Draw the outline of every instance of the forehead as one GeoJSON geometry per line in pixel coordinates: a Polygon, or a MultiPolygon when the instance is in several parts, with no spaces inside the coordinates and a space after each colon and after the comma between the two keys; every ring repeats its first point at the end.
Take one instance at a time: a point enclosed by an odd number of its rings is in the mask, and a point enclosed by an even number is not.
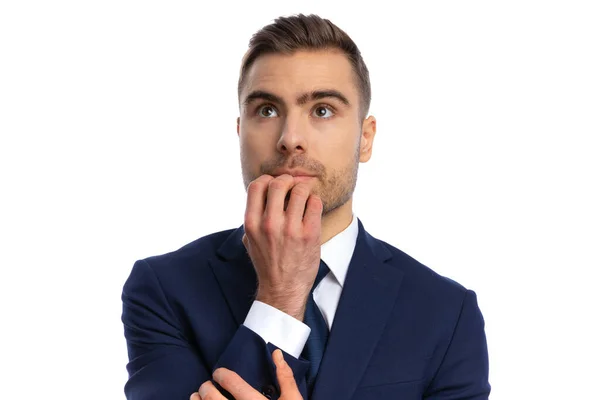
{"type": "Polygon", "coordinates": [[[253,90],[265,90],[276,94],[284,98],[324,88],[338,90],[346,96],[352,104],[357,104],[358,93],[355,76],[350,63],[345,55],[338,51],[324,50],[322,51],[299,51],[290,55],[284,54],[269,54],[258,57],[248,71],[242,91],[242,97],[253,90]]]}

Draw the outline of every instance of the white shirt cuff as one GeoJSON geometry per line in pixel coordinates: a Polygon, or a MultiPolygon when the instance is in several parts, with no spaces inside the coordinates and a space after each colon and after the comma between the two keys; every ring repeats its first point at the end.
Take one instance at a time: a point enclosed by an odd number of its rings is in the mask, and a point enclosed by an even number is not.
{"type": "Polygon", "coordinates": [[[243,325],[250,329],[263,338],[266,343],[271,343],[294,357],[299,358],[309,336],[311,329],[304,323],[278,309],[260,301],[254,301],[247,315],[243,325]]]}

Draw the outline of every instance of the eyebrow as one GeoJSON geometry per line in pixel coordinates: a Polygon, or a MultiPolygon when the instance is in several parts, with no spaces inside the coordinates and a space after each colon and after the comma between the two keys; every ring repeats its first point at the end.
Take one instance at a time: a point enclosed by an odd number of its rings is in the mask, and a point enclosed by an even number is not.
{"type": "MultiPolygon", "coordinates": [[[[299,105],[303,105],[310,101],[320,100],[328,98],[335,98],[346,106],[350,106],[349,99],[340,92],[334,89],[326,89],[324,90],[315,90],[311,92],[303,94],[296,99],[296,103],[299,105]]],[[[255,90],[248,94],[242,104],[246,106],[255,100],[260,99],[274,103],[285,104],[282,98],[272,93],[261,90],[255,90]]]]}

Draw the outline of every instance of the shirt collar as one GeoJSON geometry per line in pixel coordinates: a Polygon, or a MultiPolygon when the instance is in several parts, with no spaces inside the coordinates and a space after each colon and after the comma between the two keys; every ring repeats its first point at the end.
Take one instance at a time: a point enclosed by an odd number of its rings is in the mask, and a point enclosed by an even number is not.
{"type": "Polygon", "coordinates": [[[344,283],[351,259],[353,255],[358,235],[358,221],[356,215],[353,214],[353,219],[349,226],[344,230],[329,240],[321,246],[321,258],[327,265],[342,288],[344,283]]]}

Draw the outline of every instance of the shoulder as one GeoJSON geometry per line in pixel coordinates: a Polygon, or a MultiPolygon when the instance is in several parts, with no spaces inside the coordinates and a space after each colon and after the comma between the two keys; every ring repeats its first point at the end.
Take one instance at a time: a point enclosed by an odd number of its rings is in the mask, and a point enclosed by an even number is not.
{"type": "Polygon", "coordinates": [[[446,338],[451,336],[461,315],[472,321],[480,321],[482,317],[477,302],[477,296],[473,290],[467,288],[458,282],[435,271],[396,247],[379,239],[375,239],[390,255],[386,261],[387,264],[401,271],[402,279],[396,303],[399,310],[404,310],[414,316],[415,320],[411,322],[416,326],[422,323],[426,326],[437,326],[436,330],[446,338]]]}
{"type": "Polygon", "coordinates": [[[431,268],[427,266],[398,248],[380,239],[372,238],[376,243],[390,253],[391,257],[385,262],[400,270],[403,274],[403,288],[415,293],[416,296],[434,300],[444,301],[453,300],[461,303],[469,290],[458,282],[446,276],[441,275],[431,268]]]}
{"type": "Polygon", "coordinates": [[[216,255],[219,249],[237,229],[228,229],[203,236],[191,242],[186,244],[175,250],[167,253],[150,256],[137,261],[137,263],[143,263],[150,267],[155,273],[159,274],[167,270],[171,271],[174,269],[196,269],[201,268],[206,265],[208,260],[216,255]]]}

